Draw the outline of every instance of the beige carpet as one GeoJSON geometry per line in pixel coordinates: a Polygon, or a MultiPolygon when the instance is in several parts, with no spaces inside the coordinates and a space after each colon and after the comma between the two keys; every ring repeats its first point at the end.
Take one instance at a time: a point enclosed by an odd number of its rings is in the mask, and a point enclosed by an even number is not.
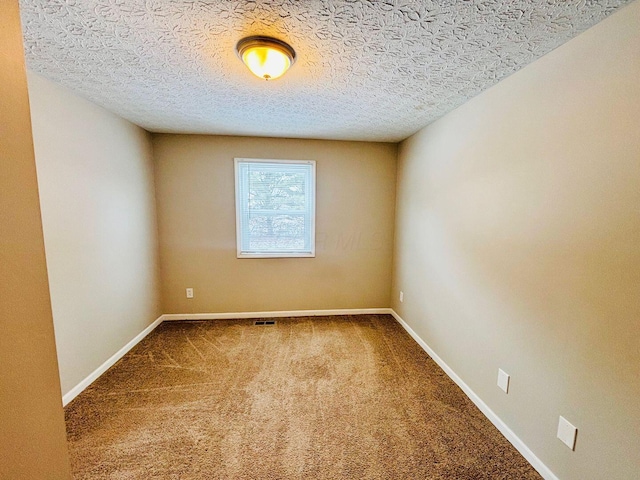
{"type": "Polygon", "coordinates": [[[276,326],[253,326],[254,320],[164,323],[65,408],[73,469],[77,479],[430,479],[541,479],[534,470],[388,314],[278,319],[276,326]]]}

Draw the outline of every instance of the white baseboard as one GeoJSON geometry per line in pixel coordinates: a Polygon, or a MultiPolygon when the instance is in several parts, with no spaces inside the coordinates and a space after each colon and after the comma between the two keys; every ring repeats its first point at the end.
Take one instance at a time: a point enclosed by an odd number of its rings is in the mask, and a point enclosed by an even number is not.
{"type": "Polygon", "coordinates": [[[271,311],[257,312],[204,313],[194,314],[165,314],[161,316],[163,321],[190,320],[211,320],[234,319],[267,318],[290,317],[326,316],[337,315],[387,314],[392,314],[392,309],[388,308],[370,308],[368,309],[342,309],[320,310],[271,311]]]}
{"type": "Polygon", "coordinates": [[[101,375],[112,366],[137,344],[157,327],[162,321],[162,316],[157,319],[107,360],[88,376],[63,396],[63,406],[65,406],[69,403],[101,375]]]}
{"type": "Polygon", "coordinates": [[[456,374],[454,370],[445,363],[435,352],[392,308],[389,312],[407,332],[440,367],[463,391],[467,396],[506,438],[540,474],[546,480],[559,480],[557,476],[534,454],[529,448],[485,402],[456,374]]]}

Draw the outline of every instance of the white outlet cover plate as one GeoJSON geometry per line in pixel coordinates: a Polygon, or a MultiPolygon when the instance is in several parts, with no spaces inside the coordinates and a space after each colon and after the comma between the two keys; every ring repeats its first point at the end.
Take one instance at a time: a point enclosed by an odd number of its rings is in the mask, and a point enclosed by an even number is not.
{"type": "Polygon", "coordinates": [[[510,379],[510,375],[509,375],[501,369],[499,369],[498,372],[498,376],[497,383],[498,387],[502,389],[505,393],[508,393],[510,379]]]}
{"type": "Polygon", "coordinates": [[[565,417],[560,416],[559,419],[557,437],[564,443],[572,450],[575,450],[575,446],[577,434],[577,428],[564,418],[565,417]]]}
{"type": "Polygon", "coordinates": [[[186,297],[188,298],[192,298],[194,297],[194,293],[193,288],[187,288],[186,291],[186,297]]]}

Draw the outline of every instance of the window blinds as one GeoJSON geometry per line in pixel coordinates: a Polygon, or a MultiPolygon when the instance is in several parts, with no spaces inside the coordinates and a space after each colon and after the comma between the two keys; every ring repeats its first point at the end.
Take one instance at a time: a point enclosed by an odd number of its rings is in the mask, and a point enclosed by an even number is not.
{"type": "Polygon", "coordinates": [[[314,238],[315,188],[315,161],[284,161],[236,159],[236,198],[237,218],[238,256],[313,256],[315,252],[314,238]]]}

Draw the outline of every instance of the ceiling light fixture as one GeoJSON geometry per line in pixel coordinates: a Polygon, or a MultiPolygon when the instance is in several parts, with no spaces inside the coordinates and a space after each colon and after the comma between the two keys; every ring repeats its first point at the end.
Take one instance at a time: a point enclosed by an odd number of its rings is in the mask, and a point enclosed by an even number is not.
{"type": "Polygon", "coordinates": [[[239,57],[254,75],[265,80],[271,80],[282,76],[295,61],[296,57],[295,52],[291,46],[284,42],[274,38],[262,36],[251,36],[241,39],[236,46],[236,51],[239,57]]]}

